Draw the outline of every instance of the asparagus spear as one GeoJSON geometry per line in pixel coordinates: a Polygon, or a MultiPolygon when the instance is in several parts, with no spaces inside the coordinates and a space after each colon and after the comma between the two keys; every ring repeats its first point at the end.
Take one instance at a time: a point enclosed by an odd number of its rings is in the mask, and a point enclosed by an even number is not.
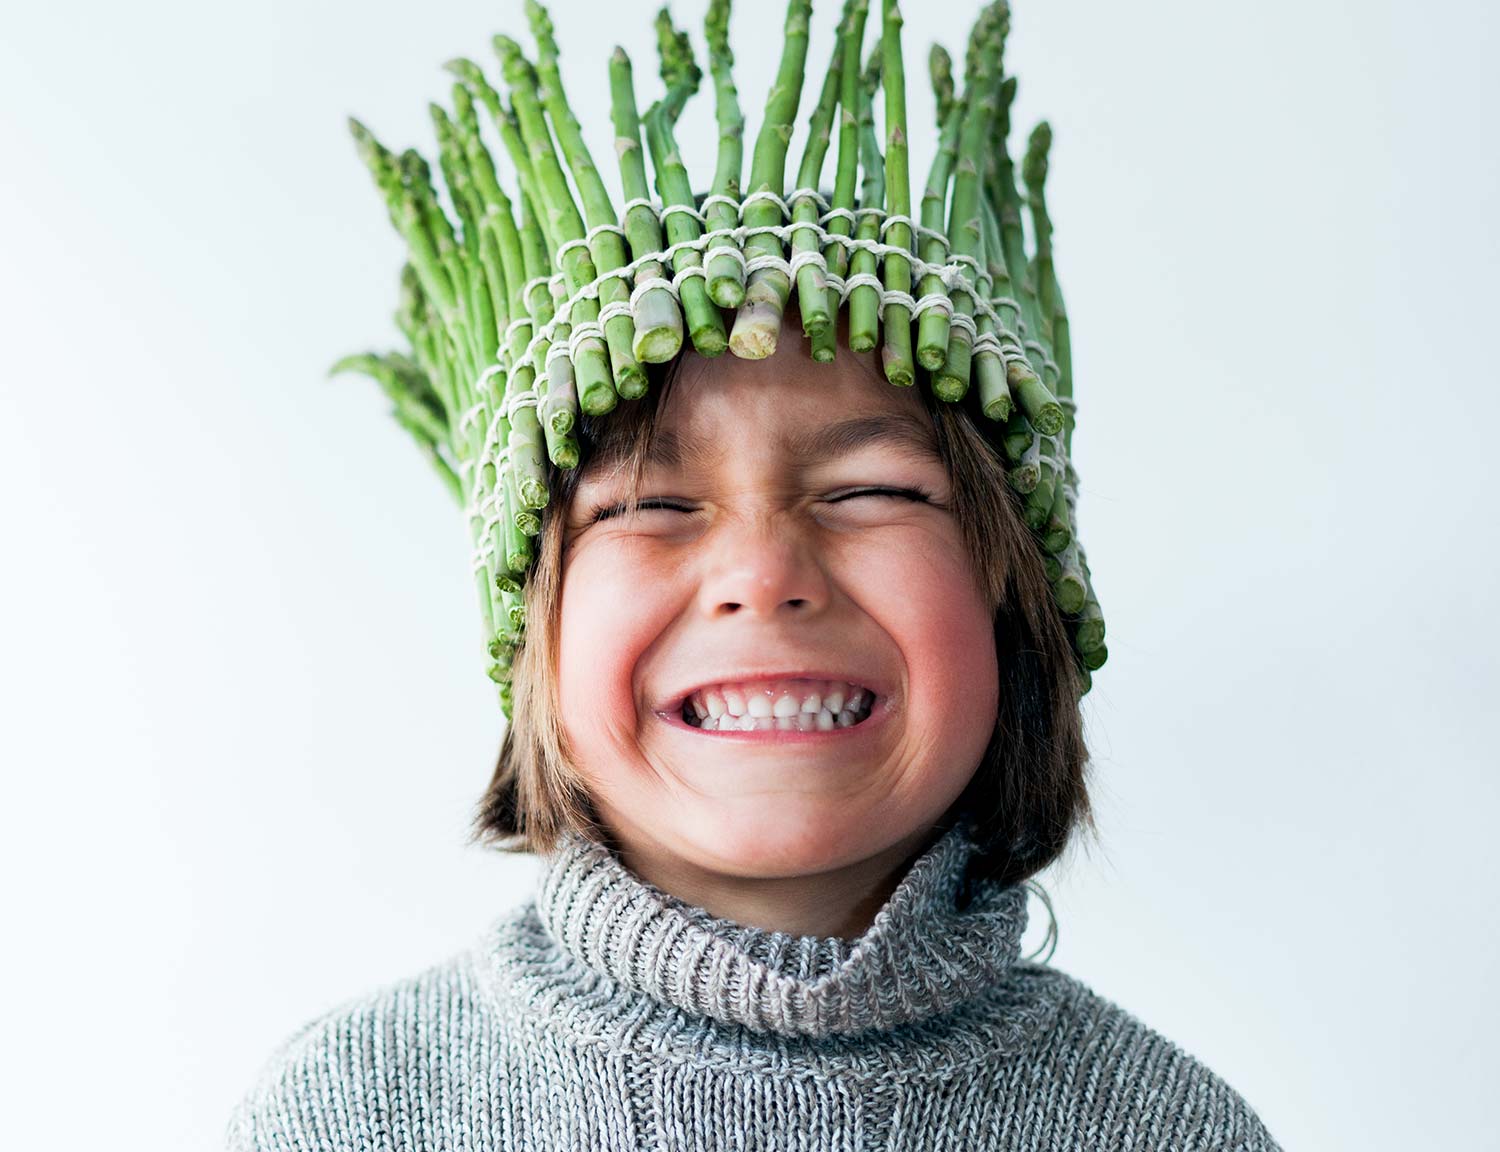
{"type": "MultiPolygon", "coordinates": [[[[1007,381],[1003,354],[987,344],[992,339],[999,348],[1005,348],[1004,337],[996,321],[1005,305],[1001,302],[1009,298],[1009,278],[1000,245],[999,228],[986,192],[980,191],[980,207],[983,243],[990,295],[990,308],[982,312],[978,321],[979,338],[975,346],[974,368],[982,411],[990,419],[1003,422],[1009,418],[1013,404],[1007,381]]],[[[1014,339],[1010,342],[1019,354],[1020,348],[1018,340],[1014,339]]]]}
{"type": "MultiPolygon", "coordinates": [[[[610,63],[612,110],[619,169],[627,202],[632,204],[626,214],[625,227],[634,258],[639,259],[663,250],[662,226],[650,202],[633,82],[631,61],[622,48],[615,48],[610,63]]],[[[635,355],[644,362],[659,363],[673,359],[682,345],[682,315],[677,299],[667,286],[663,263],[647,259],[637,269],[634,307],[635,355]]]]}
{"type": "MultiPolygon", "coordinates": [[[[1027,187],[1036,240],[1036,257],[1030,269],[1037,289],[1037,319],[1040,333],[1049,343],[1053,341],[1052,317],[1057,297],[1056,279],[1053,268],[1051,238],[1052,229],[1044,198],[1051,134],[1049,125],[1043,120],[1032,132],[1023,164],[1023,178],[1027,187]]],[[[1020,394],[1021,403],[1028,408],[1034,422],[1051,433],[1062,430],[1064,420],[1063,413],[1050,389],[1029,383],[1020,394]]],[[[1045,361],[1044,370],[1057,371],[1055,362],[1045,361]]]]}
{"type": "MultiPolygon", "coordinates": [[[[854,231],[855,197],[861,146],[860,109],[867,101],[863,99],[860,67],[869,0],[854,0],[846,6],[846,14],[841,29],[841,56],[839,64],[839,141],[831,217],[826,224],[826,232],[833,237],[849,237],[854,231]]],[[[845,294],[842,288],[850,271],[851,259],[848,245],[838,240],[830,240],[822,250],[828,273],[828,310],[831,317],[836,316],[845,294]]],[[[832,361],[836,352],[837,325],[835,319],[811,342],[814,360],[832,361]]],[[[871,290],[866,288],[866,301],[871,290]]]]}
{"type": "MultiPolygon", "coordinates": [[[[576,466],[580,454],[578,444],[570,434],[576,425],[579,406],[573,364],[564,350],[571,331],[571,323],[559,322],[554,325],[551,339],[536,338],[536,363],[541,365],[535,385],[541,391],[545,383],[545,397],[540,409],[540,417],[547,440],[549,458],[561,468],[576,466]],[[560,349],[556,355],[551,354],[554,344],[560,349]]],[[[521,236],[526,275],[526,306],[534,328],[539,334],[555,317],[556,305],[567,297],[560,278],[546,276],[547,256],[541,244],[536,214],[529,196],[523,194],[521,201],[521,236]]]]}
{"type": "MultiPolygon", "coordinates": [[[[992,131],[994,92],[1000,80],[993,61],[1004,38],[1009,12],[1003,3],[986,8],[972,31],[966,71],[963,120],[954,182],[953,201],[947,230],[955,261],[963,261],[976,279],[983,259],[979,168],[985,144],[992,131]]],[[[956,401],[967,392],[972,370],[972,351],[975,329],[971,321],[975,309],[972,292],[956,287],[952,292],[953,321],[950,326],[944,362],[932,380],[933,391],[942,399],[956,401]]]]}
{"type": "MultiPolygon", "coordinates": [[[[730,0],[711,0],[705,22],[705,34],[709,47],[710,70],[715,84],[718,131],[718,151],[711,195],[727,199],[707,202],[705,210],[709,228],[715,231],[734,229],[738,224],[738,207],[726,201],[738,201],[741,194],[740,180],[743,166],[744,117],[740,109],[732,71],[734,60],[728,38],[730,0]]],[[[709,245],[706,263],[709,296],[721,307],[736,308],[743,302],[745,290],[744,261],[740,243],[732,238],[721,237],[709,245]]]]}
{"type": "MultiPolygon", "coordinates": [[[[785,19],[783,49],[777,75],[767,99],[765,113],[752,158],[750,185],[751,195],[769,192],[779,197],[784,194],[786,153],[800,99],[807,49],[811,0],[789,0],[785,19]]],[[[786,273],[772,265],[747,270],[746,295],[736,314],[730,337],[730,350],[742,358],[763,359],[774,352],[791,283],[786,273]]],[[[753,201],[742,213],[745,227],[754,230],[781,226],[781,209],[768,199],[753,201]]],[[[768,231],[751,231],[746,237],[743,249],[752,262],[759,257],[785,258],[780,239],[768,231]]]]}
{"type": "MultiPolygon", "coordinates": [[[[484,236],[493,245],[499,270],[491,276],[501,287],[496,308],[501,344],[499,355],[507,370],[504,394],[500,401],[510,413],[512,397],[535,388],[536,376],[534,365],[520,362],[532,331],[524,296],[526,273],[520,235],[516,225],[511,201],[499,184],[491,155],[481,139],[478,120],[469,89],[461,82],[452,88],[459,134],[470,177],[484,212],[481,224],[484,236]]],[[[543,508],[549,498],[541,457],[543,435],[536,406],[522,404],[506,417],[496,416],[497,442],[508,445],[510,466],[517,474],[517,490],[524,507],[543,508]]]]}
{"type": "MultiPolygon", "coordinates": [[[[873,120],[873,98],[880,81],[882,54],[878,44],[868,61],[860,83],[858,97],[858,121],[861,163],[864,168],[864,180],[860,195],[861,210],[855,231],[856,239],[877,242],[880,234],[880,208],[884,199],[884,162],[873,120]]],[[[880,297],[877,254],[872,250],[863,247],[856,249],[850,261],[849,280],[854,284],[849,295],[849,344],[852,350],[863,353],[874,349],[878,341],[878,321],[880,297]],[[856,277],[873,279],[855,283],[856,277]]]]}
{"type": "MultiPolygon", "coordinates": [[[[690,44],[673,27],[666,9],[658,15],[658,38],[662,74],[668,88],[663,98],[646,111],[644,122],[659,194],[664,207],[664,223],[670,245],[689,244],[700,239],[703,231],[697,218],[694,193],[675,140],[675,122],[686,101],[701,81],[701,73],[692,59],[690,44]],[[665,211],[674,206],[692,211],[665,211]]],[[[720,356],[728,345],[723,316],[708,294],[704,273],[685,274],[685,270],[702,268],[702,256],[692,247],[683,247],[673,258],[673,267],[680,280],[679,293],[690,336],[696,351],[703,356],[720,356]]]]}
{"type": "MultiPolygon", "coordinates": [[[[555,239],[554,252],[585,237],[584,225],[557,157],[541,105],[537,74],[514,40],[499,34],[492,39],[511,93],[512,103],[531,164],[540,202],[534,206],[550,221],[550,233],[555,239]]],[[[592,334],[578,340],[574,364],[580,405],[585,412],[597,415],[614,409],[618,397],[604,343],[592,334]]],[[[595,279],[595,266],[586,246],[580,242],[561,256],[560,263],[571,292],[577,292],[595,279]]],[[[584,297],[577,302],[570,319],[575,328],[597,325],[599,310],[598,301],[584,297]]]]}
{"type": "MultiPolygon", "coordinates": [[[[478,419],[465,418],[465,427],[480,431],[479,450],[471,455],[477,460],[476,499],[494,490],[498,479],[494,448],[509,439],[512,430],[506,412],[502,387],[495,380],[504,373],[497,361],[501,328],[508,322],[508,309],[498,241],[492,229],[480,227],[486,216],[484,201],[479,186],[482,177],[471,177],[467,154],[460,138],[460,132],[441,107],[433,103],[430,109],[439,141],[442,170],[461,216],[464,249],[470,256],[467,290],[467,313],[476,362],[485,366],[473,386],[473,412],[478,419]]],[[[547,494],[538,459],[528,460],[532,499],[539,504],[546,503],[547,494]]]]}
{"type": "MultiPolygon", "coordinates": [[[[921,220],[923,227],[939,235],[944,233],[949,183],[958,148],[959,131],[963,121],[964,104],[954,101],[941,127],[938,146],[929,174],[922,201],[921,220]]],[[[950,324],[948,311],[934,306],[926,310],[918,321],[917,361],[926,369],[935,370],[942,367],[947,357],[950,324]]],[[[922,260],[936,268],[945,263],[948,243],[932,235],[923,237],[920,245],[922,260]]],[[[934,270],[924,275],[918,287],[921,295],[947,295],[941,272],[934,270]]]]}
{"type": "Polygon", "coordinates": [[[929,73],[935,98],[937,113],[937,122],[939,129],[947,122],[949,114],[954,104],[956,95],[951,56],[940,44],[934,43],[929,51],[929,73]]]}
{"type": "MultiPolygon", "coordinates": [[[[623,236],[618,231],[618,219],[606,188],[589,153],[579,125],[566,98],[558,62],[558,49],[548,13],[537,0],[527,0],[526,11],[538,46],[537,75],[542,87],[542,99],[580,194],[592,238],[587,246],[598,274],[613,272],[628,263],[623,236]]],[[[615,387],[621,397],[638,398],[648,389],[647,377],[633,351],[635,326],[629,311],[616,311],[604,325],[615,387]]],[[[622,278],[612,277],[600,285],[599,296],[604,305],[628,305],[629,291],[622,278]]]]}
{"type": "MultiPolygon", "coordinates": [[[[882,0],[883,22],[882,43],[886,133],[886,210],[891,216],[908,217],[911,209],[903,62],[900,39],[902,19],[896,0],[882,0]]],[[[910,308],[894,301],[885,304],[882,321],[884,340],[882,359],[886,379],[896,386],[910,386],[916,381],[912,353],[910,308]]],[[[912,286],[910,260],[900,253],[912,251],[912,229],[900,219],[889,223],[885,242],[899,251],[886,254],[882,265],[885,292],[909,294],[912,286]]]]}
{"type": "MultiPolygon", "coordinates": [[[[849,35],[850,0],[846,0],[843,15],[821,91],[809,119],[808,134],[796,183],[797,191],[817,192],[838,100],[844,43],[849,35]]],[[[833,358],[834,342],[819,340],[830,333],[833,314],[829,306],[825,269],[815,261],[800,263],[795,274],[804,335],[813,340],[813,358],[825,362],[833,358]]],[[[793,261],[799,261],[813,252],[822,257],[818,246],[820,206],[812,194],[793,195],[790,206],[793,225],[790,238],[793,261]]]]}
{"type": "Polygon", "coordinates": [[[343,357],[330,368],[330,376],[355,371],[374,380],[393,403],[392,416],[411,435],[459,503],[464,500],[461,482],[442,449],[448,438],[447,422],[418,396],[414,394],[398,368],[394,354],[362,353],[343,357]]]}
{"type": "MultiPolygon", "coordinates": [[[[1028,346],[1027,352],[1045,361],[1045,349],[1040,342],[1042,320],[1024,251],[1024,239],[1012,166],[1006,144],[1009,125],[1009,111],[1017,88],[1012,76],[1003,82],[998,109],[998,123],[993,151],[996,161],[994,169],[996,207],[1000,214],[1001,238],[1011,283],[1022,312],[1022,336],[1028,346]]],[[[1038,366],[1021,357],[1008,359],[1007,372],[1010,389],[1022,407],[1037,423],[1039,429],[1050,435],[1062,428],[1062,410],[1036,371],[1038,366]]]]}

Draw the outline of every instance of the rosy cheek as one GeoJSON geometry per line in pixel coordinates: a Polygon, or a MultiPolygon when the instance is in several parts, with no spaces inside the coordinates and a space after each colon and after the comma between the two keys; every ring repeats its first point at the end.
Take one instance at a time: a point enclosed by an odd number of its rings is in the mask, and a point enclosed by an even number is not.
{"type": "Polygon", "coordinates": [[[992,716],[999,689],[991,621],[980,589],[976,586],[964,546],[954,525],[950,531],[926,532],[899,548],[886,548],[860,558],[857,568],[867,589],[873,579],[904,590],[900,598],[876,597],[873,602],[883,604],[880,622],[901,647],[918,703],[958,716],[992,716]]]}
{"type": "Polygon", "coordinates": [[[579,755],[586,757],[588,745],[610,742],[612,734],[630,735],[637,725],[632,678],[644,650],[663,627],[659,586],[641,577],[638,560],[608,548],[595,548],[577,558],[564,569],[559,610],[559,692],[564,725],[579,755]]]}

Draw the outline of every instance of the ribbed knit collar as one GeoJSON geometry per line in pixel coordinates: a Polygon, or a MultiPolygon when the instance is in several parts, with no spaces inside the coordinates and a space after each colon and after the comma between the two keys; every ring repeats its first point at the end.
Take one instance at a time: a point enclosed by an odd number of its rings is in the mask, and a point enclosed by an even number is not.
{"type": "Polygon", "coordinates": [[[783,1036],[851,1035],[940,1016],[999,983],[1016,960],[1027,919],[1025,888],[986,882],[966,886],[965,870],[974,848],[967,823],[960,820],[914,861],[867,930],[856,939],[794,935],[738,924],[681,901],[633,874],[606,845],[569,833],[543,861],[535,904],[541,925],[566,953],[612,981],[692,1014],[783,1036]]]}

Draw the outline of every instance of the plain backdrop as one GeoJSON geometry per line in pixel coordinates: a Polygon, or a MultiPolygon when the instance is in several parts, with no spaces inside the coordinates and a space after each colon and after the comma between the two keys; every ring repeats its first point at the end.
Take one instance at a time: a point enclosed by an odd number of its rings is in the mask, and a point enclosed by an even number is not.
{"type": "MultiPolygon", "coordinates": [[[[31,5],[9,14],[0,52],[0,326],[5,333],[0,427],[3,824],[6,1147],[219,1148],[227,1115],[273,1047],[311,1016],[446,957],[527,896],[535,862],[465,847],[468,816],[492,769],[503,725],[481,657],[466,535],[456,510],[367,379],[324,375],[342,353],[391,346],[400,246],[344,128],[355,112],[391,144],[433,150],[426,101],[449,98],[443,60],[465,53],[493,68],[488,37],[526,29],[519,0],[409,4],[323,0],[236,4],[31,5]]],[[[1175,0],[1018,0],[1009,52],[1022,131],[1044,115],[1056,128],[1050,192],[1075,339],[1082,529],[1110,629],[1111,658],[1085,704],[1103,849],[1076,853],[1044,875],[1062,930],[1054,961],[1199,1057],[1244,1095],[1287,1149],[1495,1147],[1486,1100],[1497,1081],[1497,694],[1496,357],[1500,20],[1491,5],[1282,0],[1240,6],[1175,0]]],[[[597,156],[609,161],[604,63],[617,40],[634,54],[643,106],[657,93],[648,2],[556,3],[567,82],[597,156]]],[[[932,102],[921,63],[934,36],[960,54],[975,0],[921,0],[906,13],[917,177],[930,159],[932,102]]],[[[779,46],[780,6],[740,4],[732,29],[753,133],[779,46]]],[[[711,97],[692,102],[680,135],[700,187],[711,169],[711,97]]],[[[827,61],[835,5],[822,0],[810,67],[827,61]]],[[[1034,899],[1027,950],[1040,943],[1047,917],[1034,899]]],[[[696,34],[705,4],[673,6],[696,34]]]]}

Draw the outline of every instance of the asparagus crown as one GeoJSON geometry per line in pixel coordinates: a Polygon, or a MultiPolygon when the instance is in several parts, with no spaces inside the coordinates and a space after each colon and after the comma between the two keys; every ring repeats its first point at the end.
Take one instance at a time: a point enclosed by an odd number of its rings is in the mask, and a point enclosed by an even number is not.
{"type": "Polygon", "coordinates": [[[925,384],[941,401],[960,405],[1004,460],[1012,498],[1032,529],[1075,652],[1083,691],[1105,656],[1103,623],[1076,528],[1077,474],[1069,455],[1076,414],[1068,320],[1057,279],[1045,192],[1052,129],[1043,121],[1029,136],[1017,174],[1007,147],[1016,82],[1002,67],[1011,11],[1003,0],[984,6],[966,39],[961,91],[948,49],[932,44],[927,63],[937,108],[938,147],[913,220],[902,16],[896,0],[843,0],[831,55],[804,107],[812,2],[786,0],[781,53],[744,173],[745,121],[733,75],[730,0],[710,0],[702,27],[719,131],[712,180],[695,179],[674,136],[675,123],[704,80],[690,37],[664,6],[654,18],[661,90],[639,115],[631,61],[620,47],[609,56],[610,107],[622,201],[612,198],[565,94],[554,22],[542,2],[525,0],[535,59],[507,34],[492,37],[505,94],[471,58],[452,58],[451,107],[429,106],[446,197],[440,200],[429,163],[417,149],[391,150],[352,116],[348,129],[405,245],[395,322],[408,347],[341,357],[332,370],[369,375],[465,513],[484,625],[484,647],[507,714],[514,654],[525,638],[527,579],[544,513],[563,473],[581,463],[594,419],[649,392],[649,366],[673,359],[689,341],[700,355],[766,356],[774,349],[794,287],[813,360],[834,359],[833,313],[848,307],[850,346],[875,350],[891,384],[925,384]],[[808,137],[788,188],[789,143],[799,116],[807,116],[808,137]],[[819,190],[830,151],[835,165],[832,201],[819,190]],[[1031,212],[1035,249],[1028,254],[1020,213],[1031,212]]]}
{"type": "Polygon", "coordinates": [[[941,44],[933,43],[929,55],[929,71],[937,104],[937,117],[939,124],[946,122],[955,98],[955,87],[951,57],[948,52],[941,44]]]}

